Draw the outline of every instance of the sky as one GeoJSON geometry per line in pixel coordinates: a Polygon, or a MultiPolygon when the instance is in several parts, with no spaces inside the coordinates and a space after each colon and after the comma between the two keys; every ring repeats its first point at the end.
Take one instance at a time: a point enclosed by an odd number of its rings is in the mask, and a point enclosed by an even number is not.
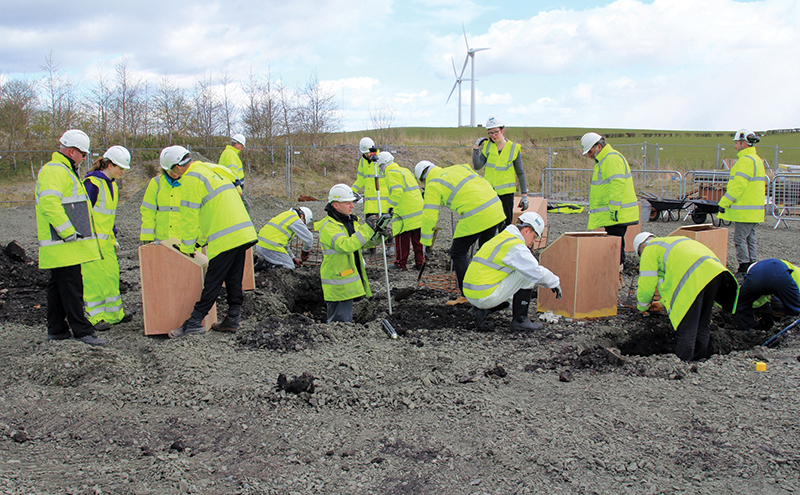
{"type": "MultiPolygon", "coordinates": [[[[133,74],[156,85],[165,76],[188,88],[203,76],[225,74],[243,83],[251,71],[263,78],[270,74],[289,88],[301,88],[314,73],[325,89],[335,95],[343,131],[368,130],[374,117],[391,114],[391,126],[456,127],[459,123],[458,88],[447,101],[453,87],[467,57],[465,38],[471,48],[489,48],[475,53],[475,123],[483,125],[489,116],[499,116],[508,126],[624,128],[733,131],[742,127],[757,130],[800,127],[800,0],[735,1],[731,0],[564,0],[560,2],[529,0],[304,0],[296,2],[269,0],[141,0],[134,2],[86,0],[70,5],[42,0],[4,2],[0,28],[0,78],[41,78],[48,53],[73,82],[85,88],[95,83],[99,70],[110,71],[123,59],[133,74]]],[[[471,124],[471,67],[467,65],[461,86],[461,125],[471,124]]]]}

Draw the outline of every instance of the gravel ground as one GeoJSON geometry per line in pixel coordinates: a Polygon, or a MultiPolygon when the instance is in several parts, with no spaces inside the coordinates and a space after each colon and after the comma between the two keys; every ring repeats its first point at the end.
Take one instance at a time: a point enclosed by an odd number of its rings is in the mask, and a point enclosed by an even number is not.
{"type": "MultiPolygon", "coordinates": [[[[144,190],[120,207],[118,223],[122,231],[120,259],[126,308],[139,311],[132,321],[103,333],[109,345],[98,349],[73,341],[45,341],[43,278],[34,267],[4,259],[0,301],[5,309],[24,303],[26,313],[0,317],[0,493],[140,494],[319,493],[453,494],[564,493],[789,493],[800,490],[797,386],[800,381],[800,344],[792,331],[773,348],[735,346],[698,363],[684,363],[658,346],[671,335],[665,315],[645,317],[623,307],[615,317],[578,321],[562,319],[531,335],[508,330],[509,310],[492,316],[498,328],[492,333],[475,332],[465,308],[445,307],[449,293],[426,287],[394,306],[390,320],[402,335],[398,340],[388,339],[379,321],[389,315],[381,256],[371,258],[369,273],[375,296],[356,305],[357,324],[324,324],[317,267],[257,274],[257,290],[248,293],[242,329],[236,335],[212,333],[175,340],[143,336],[137,260],[139,205],[144,190]],[[621,364],[604,351],[607,346],[620,347],[625,355],[621,364]],[[13,284],[21,279],[35,280],[27,290],[13,284]],[[755,371],[753,361],[765,361],[767,372],[755,371]],[[638,355],[625,352],[628,348],[651,350],[638,355]]],[[[35,219],[33,207],[0,210],[3,245],[16,240],[35,258],[35,219]]],[[[798,261],[796,228],[773,230],[769,221],[758,230],[761,255],[798,261]]],[[[445,274],[450,214],[441,215],[443,231],[423,282],[445,274]]],[[[550,240],[564,232],[585,230],[587,215],[549,215],[550,240]]],[[[252,215],[258,227],[291,204],[271,197],[254,198],[252,215]]],[[[391,273],[392,290],[415,285],[417,271],[391,273]]],[[[652,222],[646,229],[665,235],[684,222],[652,222]]],[[[731,328],[725,315],[716,314],[717,339],[731,328]]],[[[749,336],[761,343],[782,327],[749,336]]],[[[323,202],[307,203],[321,219],[323,202]]],[[[728,264],[735,267],[731,243],[728,264]]]]}

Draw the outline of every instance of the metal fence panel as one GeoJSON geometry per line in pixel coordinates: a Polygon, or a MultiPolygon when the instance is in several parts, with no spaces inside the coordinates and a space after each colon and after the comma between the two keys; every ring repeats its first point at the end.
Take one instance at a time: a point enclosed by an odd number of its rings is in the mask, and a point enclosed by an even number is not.
{"type": "MultiPolygon", "coordinates": [[[[541,174],[542,187],[541,192],[543,197],[558,202],[568,202],[582,204],[588,204],[592,172],[592,169],[560,168],[545,168],[541,174]]],[[[683,183],[681,174],[676,171],[632,170],[635,188],[638,194],[668,198],[683,198],[683,183]]]]}
{"type": "Polygon", "coordinates": [[[787,220],[800,220],[800,173],[780,173],[775,175],[770,187],[770,200],[772,208],[772,216],[778,220],[774,226],[775,230],[782,223],[788,228],[787,220]]]}

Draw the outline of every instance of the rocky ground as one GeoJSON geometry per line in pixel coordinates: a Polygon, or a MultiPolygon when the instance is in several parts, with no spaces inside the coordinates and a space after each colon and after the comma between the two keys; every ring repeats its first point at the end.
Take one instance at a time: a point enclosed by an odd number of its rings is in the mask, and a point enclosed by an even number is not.
{"type": "MultiPolygon", "coordinates": [[[[508,310],[494,315],[495,332],[477,333],[465,308],[443,305],[451,297],[446,250],[452,216],[442,213],[440,237],[420,289],[388,310],[382,256],[371,256],[368,273],[376,296],[356,303],[356,324],[326,324],[315,252],[310,265],[293,272],[281,270],[257,274],[257,289],[247,294],[243,327],[236,335],[213,333],[176,340],[143,336],[137,251],[140,193],[120,207],[122,285],[125,308],[138,312],[132,321],[103,333],[109,344],[99,349],[74,341],[46,342],[44,285],[49,277],[35,267],[35,214],[32,206],[0,210],[1,244],[17,241],[34,262],[0,256],[0,493],[138,494],[363,493],[408,494],[608,493],[790,493],[800,490],[800,468],[797,388],[800,383],[800,342],[793,330],[768,349],[758,346],[791,321],[786,319],[772,329],[744,334],[736,331],[728,314],[714,314],[713,356],[699,363],[683,363],[670,353],[673,335],[665,315],[644,316],[626,306],[629,285],[635,276],[636,256],[625,273],[618,316],[580,321],[562,319],[533,334],[510,332],[508,310]],[[389,340],[380,321],[388,319],[401,336],[389,340]],[[607,346],[622,350],[623,361],[606,351],[607,346]],[[754,361],[766,362],[767,372],[755,371],[754,361]]],[[[758,230],[761,256],[798,260],[796,225],[774,231],[769,221],[758,230]]],[[[549,215],[550,240],[564,232],[584,230],[587,215],[549,215]]],[[[269,197],[253,198],[252,216],[258,226],[291,204],[269,197]]],[[[391,291],[415,286],[417,271],[390,273],[391,291]]],[[[684,222],[646,223],[647,229],[664,236],[684,222]]],[[[321,219],[323,202],[307,203],[321,219]]],[[[734,266],[733,245],[729,245],[729,266],[734,266]]]]}

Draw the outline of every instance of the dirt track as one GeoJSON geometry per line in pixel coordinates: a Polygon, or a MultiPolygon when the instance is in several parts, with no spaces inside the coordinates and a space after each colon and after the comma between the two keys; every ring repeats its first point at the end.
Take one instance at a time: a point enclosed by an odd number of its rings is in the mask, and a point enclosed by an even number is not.
{"type": "MultiPolygon", "coordinates": [[[[800,343],[793,331],[773,349],[754,348],[778,330],[736,336],[726,315],[715,314],[714,348],[723,352],[701,363],[685,364],[671,354],[627,355],[623,364],[615,364],[603,348],[614,345],[628,352],[667,352],[672,334],[664,315],[647,318],[623,307],[615,318],[549,323],[533,336],[508,331],[509,310],[492,316],[498,328],[494,333],[475,332],[465,308],[442,306],[451,295],[428,287],[396,305],[390,319],[402,335],[396,342],[387,338],[378,321],[388,315],[381,257],[373,258],[369,273],[376,297],[355,304],[358,323],[325,325],[317,271],[312,267],[259,274],[257,290],[247,295],[244,326],[237,335],[215,333],[175,340],[142,336],[137,252],[139,195],[120,207],[122,281],[126,307],[139,311],[133,321],[103,333],[109,345],[96,349],[74,341],[45,342],[43,276],[35,267],[0,256],[0,367],[0,493],[206,493],[384,493],[388,494],[535,493],[788,493],[800,491],[800,468],[797,388],[800,383],[800,343]],[[278,376],[292,378],[307,373],[298,393],[278,391],[278,376]],[[766,361],[767,372],[755,372],[752,361],[766,361]]],[[[3,246],[14,239],[36,257],[33,207],[0,210],[3,246]]],[[[782,257],[797,262],[797,226],[775,231],[770,220],[758,231],[761,257],[782,257]]],[[[586,227],[586,215],[549,215],[550,238],[586,227]]],[[[266,196],[253,201],[253,217],[258,226],[290,205],[266,196]]],[[[438,242],[429,276],[445,274],[446,242],[438,242]]],[[[392,273],[393,289],[414,285],[417,272],[392,273]]],[[[655,222],[646,227],[662,236],[679,224],[655,222]]],[[[443,214],[439,225],[449,230],[450,214],[443,214]]],[[[310,204],[316,216],[322,215],[322,202],[310,204]]]]}

